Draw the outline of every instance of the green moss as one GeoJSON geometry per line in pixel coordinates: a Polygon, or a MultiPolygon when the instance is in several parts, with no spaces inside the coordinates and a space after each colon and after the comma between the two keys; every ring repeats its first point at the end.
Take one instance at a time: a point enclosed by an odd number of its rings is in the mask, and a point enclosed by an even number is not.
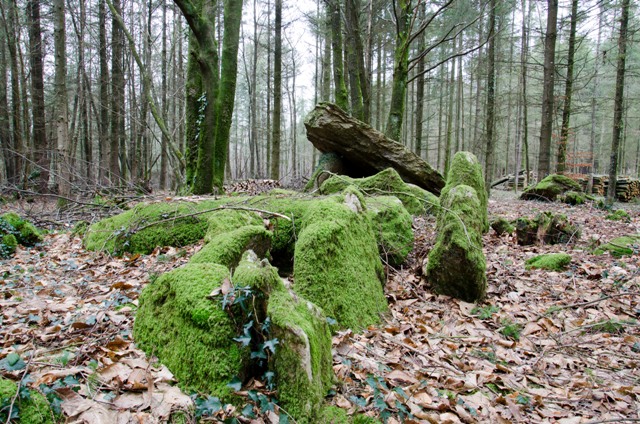
{"type": "Polygon", "coordinates": [[[89,250],[102,250],[116,254],[126,252],[146,254],[152,252],[157,246],[172,246],[179,247],[194,243],[203,238],[208,227],[207,214],[181,218],[179,217],[213,208],[219,206],[223,200],[197,203],[190,202],[143,204],[137,206],[130,210],[116,216],[102,220],[90,226],[83,240],[85,248],[89,250]],[[157,221],[164,221],[155,225],[147,226],[157,221]]]}
{"type": "Polygon", "coordinates": [[[499,237],[503,234],[510,234],[515,231],[515,227],[507,220],[503,218],[499,218],[493,221],[492,221],[490,225],[494,230],[499,237]]]}
{"type": "Polygon", "coordinates": [[[624,236],[616,238],[605,244],[597,248],[594,252],[594,254],[599,255],[609,252],[612,256],[617,257],[628,256],[632,255],[640,250],[640,233],[635,235],[624,236]]]}
{"type": "Polygon", "coordinates": [[[273,357],[273,368],[275,375],[279,401],[288,412],[300,423],[314,423],[326,394],[332,383],[333,375],[330,331],[324,315],[319,308],[302,298],[289,292],[282,284],[270,294],[267,313],[273,325],[273,333],[280,341],[273,357]]]}
{"type": "Polygon", "coordinates": [[[26,246],[32,246],[42,241],[43,239],[41,232],[31,223],[18,215],[18,214],[11,212],[0,215],[0,219],[14,228],[16,232],[14,234],[19,244],[26,246]]]}
{"type": "Polygon", "coordinates": [[[472,187],[476,192],[480,205],[482,224],[482,230],[485,234],[489,230],[488,215],[488,195],[486,190],[481,166],[476,157],[471,152],[461,151],[455,154],[450,167],[447,177],[446,184],[441,193],[441,200],[454,187],[461,185],[466,185],[472,187]]]}
{"type": "Polygon", "coordinates": [[[413,244],[414,238],[412,228],[412,221],[411,217],[397,197],[389,196],[378,196],[367,199],[367,213],[372,217],[373,229],[378,240],[379,254],[386,262],[395,267],[405,262],[406,258],[413,248],[413,244]]]}
{"type": "Polygon", "coordinates": [[[15,253],[18,243],[17,239],[16,239],[15,235],[11,234],[5,234],[2,238],[2,243],[0,243],[0,258],[7,258],[11,256],[15,253]]]}
{"type": "Polygon", "coordinates": [[[253,251],[246,251],[243,255],[241,260],[233,275],[233,281],[236,286],[246,287],[250,287],[263,293],[269,295],[273,290],[283,284],[277,272],[277,269],[269,264],[268,260],[259,258],[253,251]]]}
{"type": "Polygon", "coordinates": [[[362,414],[357,414],[353,416],[353,424],[381,424],[381,421],[375,418],[362,414]]]}
{"type": "Polygon", "coordinates": [[[630,221],[630,217],[628,213],[625,210],[621,209],[617,209],[617,210],[610,212],[605,218],[605,219],[617,221],[625,221],[629,222],[630,221]]]}
{"type": "Polygon", "coordinates": [[[237,330],[234,323],[222,308],[220,300],[209,297],[213,290],[219,287],[224,279],[230,276],[227,267],[215,264],[188,264],[161,276],[142,291],[134,326],[134,337],[137,344],[150,355],[155,355],[172,371],[183,388],[203,391],[228,400],[232,390],[226,385],[236,376],[242,378],[248,359],[248,352],[241,349],[237,343],[232,340],[236,335],[237,330]]]}
{"type": "Polygon", "coordinates": [[[351,419],[347,414],[346,410],[339,408],[335,406],[324,406],[321,410],[319,414],[317,422],[320,424],[351,424],[351,419]]]}
{"type": "Polygon", "coordinates": [[[383,293],[382,284],[384,274],[370,217],[363,213],[355,213],[336,197],[314,201],[309,207],[302,230],[295,246],[294,265],[295,282],[294,289],[306,298],[323,308],[326,314],[335,319],[344,327],[349,327],[357,330],[380,321],[380,314],[386,311],[386,300],[383,293]]]}
{"type": "Polygon", "coordinates": [[[581,231],[579,227],[572,224],[564,214],[554,214],[550,212],[544,212],[537,215],[534,219],[524,218],[519,218],[516,222],[516,237],[518,245],[547,244],[565,244],[579,239],[581,235],[581,231]]]}
{"type": "Polygon", "coordinates": [[[563,253],[559,253],[555,254],[545,254],[536,256],[525,261],[525,267],[527,270],[534,269],[541,269],[555,271],[561,271],[565,269],[567,265],[571,262],[571,256],[567,254],[563,253]]]}
{"type": "Polygon", "coordinates": [[[214,237],[199,251],[190,259],[190,263],[215,263],[223,265],[230,268],[234,268],[238,263],[242,255],[246,250],[250,249],[256,252],[260,257],[264,257],[269,250],[273,234],[262,226],[249,225],[227,232],[221,233],[214,237]]]}
{"type": "Polygon", "coordinates": [[[397,172],[393,168],[389,168],[369,177],[356,179],[340,175],[333,176],[325,181],[320,187],[319,191],[323,194],[328,194],[339,193],[351,185],[355,186],[365,194],[377,196],[382,195],[392,195],[398,197],[402,202],[406,209],[412,214],[424,214],[432,211],[434,206],[438,204],[434,195],[416,186],[405,183],[397,172]]]}
{"type": "Polygon", "coordinates": [[[232,231],[241,227],[248,226],[263,226],[263,221],[257,213],[252,211],[248,211],[227,209],[214,212],[209,216],[206,234],[204,240],[208,243],[217,236],[223,233],[232,231]]]}
{"type": "Polygon", "coordinates": [[[482,248],[482,219],[481,203],[472,187],[465,185],[459,185],[447,191],[441,199],[443,210],[439,216],[437,226],[438,234],[434,248],[430,251],[426,268],[426,272],[428,279],[437,293],[450,295],[468,302],[480,301],[485,298],[487,285],[486,274],[486,263],[482,248]]]}
{"type": "Polygon", "coordinates": [[[570,191],[566,192],[562,200],[565,203],[571,205],[581,205],[585,203],[586,201],[586,197],[584,193],[582,193],[574,191],[570,191]]]}
{"type": "MultiPolygon", "coordinates": [[[[24,396],[18,397],[13,408],[18,410],[18,422],[25,424],[54,424],[56,420],[48,402],[44,396],[38,392],[30,389],[28,398],[24,396]]],[[[0,378],[0,408],[8,407],[16,393],[17,389],[17,384],[5,378],[0,378]]],[[[6,414],[9,411],[2,409],[2,413],[6,414]]]]}
{"type": "Polygon", "coordinates": [[[526,189],[521,196],[521,199],[528,200],[555,201],[560,194],[570,191],[581,193],[582,191],[581,186],[575,181],[563,175],[555,174],[551,174],[532,187],[526,189]]]}

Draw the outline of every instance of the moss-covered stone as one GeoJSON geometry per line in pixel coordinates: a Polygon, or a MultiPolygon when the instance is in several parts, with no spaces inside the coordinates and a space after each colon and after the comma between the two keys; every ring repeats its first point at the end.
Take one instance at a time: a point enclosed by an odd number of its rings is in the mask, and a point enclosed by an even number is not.
{"type": "Polygon", "coordinates": [[[438,219],[438,234],[434,248],[430,251],[426,268],[426,274],[433,288],[437,293],[450,295],[468,302],[481,301],[486,295],[486,263],[482,248],[482,239],[483,219],[480,200],[472,187],[465,185],[459,185],[450,189],[441,197],[442,211],[438,219]]]}
{"type": "Polygon", "coordinates": [[[568,266],[572,259],[570,255],[563,253],[557,253],[555,254],[545,254],[536,256],[526,260],[525,263],[525,267],[527,270],[534,269],[539,269],[555,271],[562,271],[568,266]]]}
{"type": "Polygon", "coordinates": [[[319,308],[301,297],[294,294],[280,284],[270,295],[267,314],[270,318],[273,325],[273,334],[280,341],[273,357],[273,368],[275,375],[279,401],[288,412],[294,416],[299,423],[315,423],[324,398],[333,381],[333,375],[331,345],[331,335],[325,316],[319,308]]]}
{"type": "Polygon", "coordinates": [[[533,219],[523,217],[516,219],[516,237],[518,245],[547,244],[564,244],[577,241],[581,235],[581,231],[579,227],[571,223],[565,215],[561,214],[554,214],[550,212],[544,212],[539,214],[533,219]]]}
{"type": "Polygon", "coordinates": [[[599,246],[594,252],[594,254],[599,255],[609,252],[613,256],[618,258],[620,257],[633,255],[640,251],[640,234],[635,234],[616,238],[603,245],[599,246]]]}
{"type": "Polygon", "coordinates": [[[90,226],[83,240],[84,246],[89,250],[102,250],[116,254],[126,252],[146,254],[152,252],[157,246],[170,246],[179,247],[194,243],[202,239],[208,227],[208,214],[193,216],[188,215],[217,207],[226,201],[221,200],[197,203],[188,202],[141,204],[121,214],[100,221],[90,226]],[[160,223],[148,226],[156,222],[160,223]]]}
{"type": "Polygon", "coordinates": [[[142,291],[134,326],[134,337],[138,345],[149,354],[156,355],[172,372],[184,388],[202,391],[227,399],[231,396],[231,389],[226,385],[236,376],[242,378],[248,362],[249,352],[240,348],[233,338],[237,336],[236,325],[222,308],[220,301],[209,297],[213,290],[221,286],[224,279],[229,277],[229,271],[225,266],[214,264],[194,264],[190,263],[161,276],[142,291]]]}
{"type": "Polygon", "coordinates": [[[263,226],[263,220],[256,212],[241,210],[226,209],[212,213],[207,220],[207,230],[204,239],[207,244],[220,234],[233,231],[244,226],[263,226]]]}
{"type": "Polygon", "coordinates": [[[14,254],[18,245],[18,242],[14,234],[4,234],[2,238],[0,245],[0,258],[8,258],[14,254]]]}
{"type": "MultiPolygon", "coordinates": [[[[24,396],[19,396],[14,405],[14,410],[18,410],[18,418],[15,422],[26,424],[54,424],[56,420],[48,402],[44,396],[38,392],[30,389],[28,398],[24,396]]],[[[17,386],[14,382],[0,377],[0,405],[9,405],[17,391],[17,386]]],[[[8,410],[1,411],[6,414],[8,410]]]]}
{"type": "Polygon", "coordinates": [[[364,213],[357,213],[346,206],[340,197],[333,196],[310,203],[295,248],[294,259],[295,291],[321,307],[328,316],[337,320],[341,326],[359,329],[380,321],[380,314],[388,310],[382,288],[384,274],[370,216],[364,213]]]}
{"type": "Polygon", "coordinates": [[[581,193],[582,191],[580,184],[570,178],[563,175],[555,174],[551,174],[532,187],[528,187],[522,194],[520,198],[524,200],[555,201],[558,197],[560,195],[569,191],[581,193]]]}
{"type": "Polygon", "coordinates": [[[43,239],[41,232],[30,222],[24,219],[17,214],[12,212],[8,212],[0,216],[0,220],[5,222],[0,227],[0,234],[8,234],[9,232],[4,230],[7,224],[15,230],[11,233],[16,237],[18,244],[26,246],[32,246],[42,241],[43,239]]]}
{"type": "Polygon", "coordinates": [[[565,193],[565,194],[562,198],[563,203],[565,203],[571,205],[581,205],[585,203],[587,199],[585,194],[580,192],[573,191],[569,191],[565,193]]]}
{"type": "Polygon", "coordinates": [[[349,186],[353,185],[366,194],[374,196],[381,196],[391,195],[399,198],[409,213],[413,214],[436,213],[439,204],[438,198],[433,194],[414,185],[405,183],[397,172],[391,167],[372,176],[364,178],[355,178],[339,175],[334,176],[326,180],[320,187],[319,191],[323,194],[331,194],[341,192],[349,186]]]}
{"type": "Polygon", "coordinates": [[[454,155],[447,177],[446,184],[441,193],[441,199],[454,187],[461,185],[466,185],[472,187],[476,192],[477,197],[480,202],[480,208],[482,223],[482,230],[484,234],[489,230],[488,215],[488,198],[481,166],[476,157],[471,152],[461,151],[454,155]]]}
{"type": "Polygon", "coordinates": [[[617,221],[630,221],[630,216],[625,210],[621,209],[617,209],[608,213],[605,219],[617,221]]]}
{"type": "Polygon", "coordinates": [[[190,263],[211,263],[220,264],[230,268],[235,268],[245,251],[251,249],[260,257],[265,257],[270,248],[273,234],[261,225],[247,225],[228,232],[223,232],[214,237],[199,251],[190,259],[190,263]]]}
{"type": "Polygon", "coordinates": [[[503,218],[499,218],[492,221],[490,225],[494,230],[498,236],[505,234],[510,234],[515,231],[515,227],[507,220],[503,218]]]}
{"type": "Polygon", "coordinates": [[[398,266],[404,263],[409,253],[412,251],[414,238],[412,228],[412,221],[411,217],[398,198],[391,196],[380,196],[367,199],[367,212],[372,218],[374,232],[378,241],[379,253],[383,260],[393,266],[398,266]]]}

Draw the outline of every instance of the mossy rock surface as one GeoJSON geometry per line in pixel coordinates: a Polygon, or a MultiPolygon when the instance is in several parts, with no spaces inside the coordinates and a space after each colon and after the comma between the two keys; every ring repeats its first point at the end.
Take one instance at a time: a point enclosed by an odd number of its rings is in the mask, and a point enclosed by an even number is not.
{"type": "Polygon", "coordinates": [[[488,198],[481,166],[476,157],[471,152],[461,151],[455,154],[452,160],[447,177],[446,184],[441,193],[441,199],[454,187],[461,185],[466,185],[472,187],[476,192],[480,205],[480,211],[482,222],[482,230],[484,234],[489,230],[488,213],[488,198]]]}
{"type": "Polygon", "coordinates": [[[545,254],[536,256],[525,261],[525,267],[527,270],[534,269],[540,269],[554,271],[562,271],[569,265],[572,259],[570,255],[563,253],[554,253],[550,254],[545,254]]]}
{"type": "Polygon", "coordinates": [[[14,254],[18,245],[30,247],[43,240],[42,233],[31,223],[13,212],[9,212],[0,216],[0,258],[8,258],[14,254]]]}
{"type": "Polygon", "coordinates": [[[582,189],[579,183],[566,176],[557,174],[551,174],[532,187],[525,189],[520,198],[524,200],[555,201],[558,197],[560,195],[570,191],[582,193],[582,189]]]}
{"type": "Polygon", "coordinates": [[[487,285],[486,274],[486,262],[482,249],[482,241],[483,219],[481,209],[481,203],[475,191],[471,186],[459,185],[448,190],[441,200],[443,210],[438,218],[436,243],[429,254],[426,269],[426,275],[435,292],[452,296],[468,302],[476,302],[485,298],[487,285]]]}
{"type": "Polygon", "coordinates": [[[560,214],[554,214],[550,212],[544,212],[539,214],[533,219],[523,217],[516,220],[516,237],[518,245],[549,244],[565,244],[576,241],[581,237],[581,232],[580,228],[569,221],[566,215],[560,214]]]}
{"type": "Polygon", "coordinates": [[[603,245],[599,246],[594,252],[594,254],[599,255],[609,252],[612,256],[617,257],[630,256],[640,251],[640,234],[635,234],[616,238],[603,245]]]}
{"type": "MultiPolygon", "coordinates": [[[[29,397],[19,396],[14,404],[14,408],[18,413],[18,420],[10,422],[17,422],[25,424],[53,424],[57,422],[52,410],[48,402],[44,396],[38,392],[33,390],[29,390],[29,397]]],[[[17,384],[7,379],[0,378],[0,405],[9,405],[17,391],[17,384]]],[[[5,415],[9,410],[1,410],[5,415]]]]}
{"type": "Polygon", "coordinates": [[[320,187],[319,191],[323,194],[331,194],[341,192],[351,185],[355,186],[360,190],[368,195],[377,196],[386,196],[391,195],[400,199],[408,212],[415,215],[427,213],[433,213],[437,212],[439,202],[437,197],[431,193],[414,185],[405,183],[397,172],[391,167],[372,176],[363,178],[355,178],[339,175],[334,176],[326,180],[320,187]]]}
{"type": "Polygon", "coordinates": [[[512,223],[507,220],[503,218],[499,218],[492,221],[490,225],[494,230],[498,236],[505,234],[510,234],[515,231],[515,227],[512,223]]]}
{"type": "Polygon", "coordinates": [[[575,206],[584,204],[587,200],[587,198],[585,194],[580,192],[573,191],[569,191],[565,193],[565,194],[562,198],[563,203],[564,203],[575,206]]]}
{"type": "Polygon", "coordinates": [[[333,365],[331,349],[332,343],[331,334],[324,314],[318,307],[291,292],[281,284],[269,295],[267,315],[271,320],[273,327],[273,333],[280,341],[273,358],[273,368],[275,375],[279,401],[287,411],[294,416],[299,423],[315,423],[324,398],[333,382],[333,365]]]}
{"type": "Polygon", "coordinates": [[[378,241],[379,251],[380,256],[388,263],[392,266],[398,266],[405,262],[408,255],[413,249],[414,236],[412,229],[412,220],[411,216],[403,206],[401,202],[398,198],[391,196],[380,196],[378,197],[368,198],[366,202],[367,208],[367,212],[372,218],[373,229],[378,241]]]}
{"type": "Polygon", "coordinates": [[[247,250],[253,250],[260,257],[265,257],[270,248],[273,237],[273,233],[267,230],[261,225],[246,225],[231,231],[220,233],[214,237],[195,254],[190,258],[190,263],[211,263],[220,264],[230,268],[235,268],[240,260],[243,253],[247,250]]]}
{"type": "Polygon", "coordinates": [[[138,345],[149,354],[156,355],[172,372],[184,388],[206,392],[224,399],[230,399],[232,391],[227,385],[235,377],[242,378],[249,358],[249,351],[240,347],[233,339],[238,333],[237,326],[222,308],[221,300],[208,297],[212,292],[221,286],[223,281],[230,276],[228,268],[222,265],[200,263],[202,264],[189,264],[162,275],[142,291],[134,326],[134,337],[138,345]]]}

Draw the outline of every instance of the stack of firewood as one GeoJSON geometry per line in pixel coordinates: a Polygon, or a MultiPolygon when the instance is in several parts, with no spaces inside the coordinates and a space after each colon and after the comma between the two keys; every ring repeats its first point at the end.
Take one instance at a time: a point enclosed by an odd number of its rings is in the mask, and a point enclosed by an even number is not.
{"type": "Polygon", "coordinates": [[[608,176],[604,175],[593,175],[593,181],[592,194],[594,194],[602,196],[606,195],[607,190],[608,186],[608,176]]]}
{"type": "Polygon", "coordinates": [[[633,199],[640,196],[640,180],[627,177],[621,177],[617,179],[616,186],[616,198],[620,201],[624,202],[628,202],[633,199]]]}

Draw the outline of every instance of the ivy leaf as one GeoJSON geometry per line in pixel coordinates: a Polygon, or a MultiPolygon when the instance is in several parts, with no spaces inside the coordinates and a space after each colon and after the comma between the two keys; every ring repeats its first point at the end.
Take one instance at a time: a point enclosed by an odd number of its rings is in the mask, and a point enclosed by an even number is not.
{"type": "Polygon", "coordinates": [[[241,415],[248,418],[255,418],[255,415],[253,411],[253,405],[249,404],[245,405],[241,412],[241,415]]]}
{"type": "Polygon", "coordinates": [[[251,341],[251,337],[247,335],[244,335],[239,337],[233,338],[233,340],[242,344],[242,347],[247,347],[250,343],[251,341]]]}
{"type": "Polygon", "coordinates": [[[233,378],[231,382],[227,384],[227,388],[228,387],[232,388],[236,392],[241,390],[242,386],[242,382],[237,376],[233,378]]]}
{"type": "Polygon", "coordinates": [[[280,414],[279,417],[279,424],[289,424],[289,417],[285,414],[280,414]]]}
{"type": "Polygon", "coordinates": [[[335,319],[330,317],[326,317],[326,322],[331,326],[337,325],[339,323],[335,319]]]}
{"type": "Polygon", "coordinates": [[[222,409],[222,405],[219,399],[216,397],[207,396],[205,400],[198,399],[196,403],[196,417],[200,417],[208,415],[210,416],[222,409]]]}
{"type": "Polygon", "coordinates": [[[8,355],[4,359],[0,360],[0,368],[1,368],[7,371],[12,371],[21,370],[26,367],[26,363],[22,359],[19,354],[13,352],[8,355]]]}
{"type": "Polygon", "coordinates": [[[273,353],[275,353],[276,348],[275,347],[278,343],[279,345],[279,341],[276,337],[275,339],[273,339],[265,341],[264,345],[263,345],[265,350],[267,349],[271,351],[273,353]]]}
{"type": "Polygon", "coordinates": [[[366,399],[362,398],[364,397],[356,396],[350,396],[350,401],[360,408],[365,408],[367,403],[366,399]]]}

